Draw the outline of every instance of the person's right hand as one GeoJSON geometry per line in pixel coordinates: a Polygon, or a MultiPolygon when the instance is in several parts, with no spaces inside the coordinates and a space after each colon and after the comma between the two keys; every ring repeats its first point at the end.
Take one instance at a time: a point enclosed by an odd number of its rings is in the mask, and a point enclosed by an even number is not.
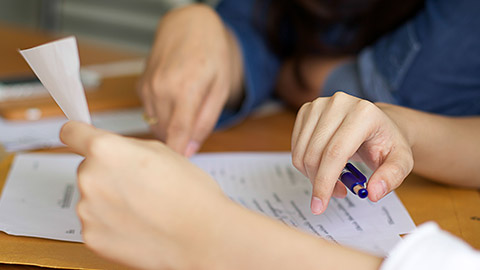
{"type": "Polygon", "coordinates": [[[70,121],[63,126],[60,135],[61,140],[75,152],[85,157],[78,169],[78,187],[81,195],[77,207],[77,212],[82,224],[82,236],[86,245],[104,257],[137,269],[185,269],[201,263],[205,260],[216,261],[208,255],[219,246],[214,239],[220,219],[217,215],[231,210],[233,203],[224,194],[217,183],[205,172],[191,163],[184,157],[176,153],[158,141],[150,141],[124,137],[102,130],[81,122],[70,121]]]}
{"type": "Polygon", "coordinates": [[[309,178],[313,186],[311,209],[314,214],[321,214],[326,208],[333,193],[338,197],[346,196],[346,187],[337,180],[348,160],[355,156],[360,158],[374,171],[367,184],[368,198],[372,201],[376,202],[398,186],[413,169],[412,143],[391,117],[385,111],[393,105],[374,104],[366,100],[360,99],[341,92],[338,92],[331,97],[319,98],[312,102],[306,103],[298,112],[292,136],[292,160],[295,167],[309,178]]]}
{"type": "Polygon", "coordinates": [[[151,128],[157,138],[163,141],[176,152],[189,156],[195,153],[214,127],[223,108],[228,103],[237,103],[241,97],[241,75],[242,66],[240,52],[233,37],[214,10],[204,5],[196,5],[188,6],[171,11],[161,20],[157,30],[155,42],[144,74],[139,84],[139,94],[143,102],[146,117],[150,120],[151,128]]]}

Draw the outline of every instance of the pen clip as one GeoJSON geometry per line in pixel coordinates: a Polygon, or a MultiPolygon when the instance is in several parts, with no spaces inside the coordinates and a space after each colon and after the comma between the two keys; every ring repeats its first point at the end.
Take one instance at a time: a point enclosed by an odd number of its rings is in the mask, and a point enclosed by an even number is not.
{"type": "Polygon", "coordinates": [[[363,184],[364,183],[367,181],[366,177],[352,164],[351,163],[347,163],[345,167],[349,170],[356,179],[363,184]]]}

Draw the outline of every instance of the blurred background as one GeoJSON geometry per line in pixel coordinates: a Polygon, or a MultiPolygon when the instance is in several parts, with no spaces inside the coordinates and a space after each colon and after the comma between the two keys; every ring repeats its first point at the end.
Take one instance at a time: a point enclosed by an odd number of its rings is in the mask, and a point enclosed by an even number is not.
{"type": "Polygon", "coordinates": [[[97,0],[1,0],[0,5],[0,22],[36,29],[75,35],[83,40],[88,40],[107,45],[135,51],[141,53],[148,53],[154,37],[154,33],[159,19],[170,9],[194,2],[198,2],[215,5],[219,0],[97,0]]]}

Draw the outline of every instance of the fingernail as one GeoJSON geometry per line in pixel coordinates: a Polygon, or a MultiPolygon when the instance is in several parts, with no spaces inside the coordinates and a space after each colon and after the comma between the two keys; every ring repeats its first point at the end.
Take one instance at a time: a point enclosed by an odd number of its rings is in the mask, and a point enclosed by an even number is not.
{"type": "Polygon", "coordinates": [[[192,141],[190,141],[187,146],[185,152],[185,156],[189,158],[190,157],[194,155],[198,150],[200,146],[198,142],[192,141]]]}
{"type": "Polygon", "coordinates": [[[317,197],[313,197],[311,203],[311,210],[313,214],[317,215],[322,213],[323,209],[323,205],[322,200],[317,197]]]}
{"type": "Polygon", "coordinates": [[[374,186],[374,191],[377,196],[376,197],[377,200],[379,200],[385,196],[387,192],[387,186],[385,181],[383,180],[382,180],[374,186]]]}

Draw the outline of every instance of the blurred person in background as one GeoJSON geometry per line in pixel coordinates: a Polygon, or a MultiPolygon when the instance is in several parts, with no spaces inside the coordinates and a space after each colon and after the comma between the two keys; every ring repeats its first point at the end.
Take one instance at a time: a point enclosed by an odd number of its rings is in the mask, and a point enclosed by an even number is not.
{"type": "Polygon", "coordinates": [[[252,110],[275,94],[295,108],[319,96],[331,96],[337,89],[374,102],[385,102],[443,115],[460,116],[480,114],[480,35],[473,34],[480,26],[480,2],[475,0],[417,0],[397,1],[375,0],[339,0],[335,1],[307,0],[288,1],[284,0],[269,1],[249,0],[242,1],[226,0],[220,2],[215,10],[203,5],[190,5],[171,11],[160,21],[148,63],[139,87],[139,93],[143,101],[147,121],[158,138],[179,153],[189,156],[196,152],[214,127],[229,126],[247,116],[252,110]]]}

